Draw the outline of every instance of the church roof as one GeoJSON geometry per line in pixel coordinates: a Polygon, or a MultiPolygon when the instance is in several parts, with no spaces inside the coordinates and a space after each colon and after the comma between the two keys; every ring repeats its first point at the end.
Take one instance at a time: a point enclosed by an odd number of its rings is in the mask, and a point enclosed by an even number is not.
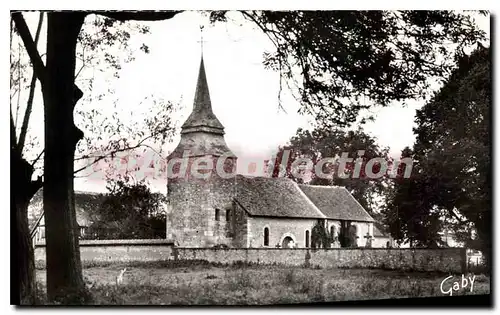
{"type": "Polygon", "coordinates": [[[205,70],[203,58],[202,56],[201,60],[193,107],[193,111],[182,126],[181,134],[196,132],[206,132],[223,135],[225,129],[213,112],[211,102],[209,90],[205,70]]]}
{"type": "Polygon", "coordinates": [[[181,139],[177,146],[170,154],[168,158],[178,157],[179,158],[184,156],[184,152],[188,152],[188,156],[192,157],[195,156],[204,156],[208,155],[217,156],[223,156],[225,153],[227,157],[236,157],[228,147],[223,136],[207,133],[189,133],[181,135],[181,139]]]}
{"type": "Polygon", "coordinates": [[[299,185],[300,188],[307,196],[320,210],[327,218],[341,220],[360,221],[373,222],[374,220],[349,192],[345,187],[331,186],[299,185]]]}
{"type": "Polygon", "coordinates": [[[296,183],[289,179],[285,178],[252,177],[237,175],[236,180],[237,181],[236,202],[241,206],[252,216],[278,217],[297,218],[310,218],[319,219],[325,217],[319,210],[303,193],[299,188],[296,183]]]}
{"type": "Polygon", "coordinates": [[[383,225],[379,222],[377,222],[375,221],[373,225],[373,232],[374,236],[383,237],[388,237],[388,235],[389,234],[385,233],[385,229],[383,225]]]}
{"type": "Polygon", "coordinates": [[[385,237],[387,236],[383,233],[374,225],[373,228],[373,233],[374,235],[372,236],[379,237],[385,237]]]}
{"type": "MultiPolygon", "coordinates": [[[[79,226],[88,226],[90,223],[90,219],[88,214],[89,210],[100,206],[106,195],[98,193],[75,191],[75,198],[76,218],[79,226]]],[[[29,209],[29,227],[31,231],[39,225],[44,225],[43,210],[43,189],[40,189],[34,196],[30,202],[29,209]]]]}

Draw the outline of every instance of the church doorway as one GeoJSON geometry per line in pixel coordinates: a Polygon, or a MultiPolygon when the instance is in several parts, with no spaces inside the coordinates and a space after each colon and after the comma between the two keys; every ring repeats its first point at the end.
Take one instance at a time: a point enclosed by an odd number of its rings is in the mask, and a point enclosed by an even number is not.
{"type": "Polygon", "coordinates": [[[294,247],[294,243],[293,239],[289,236],[287,236],[283,239],[282,244],[282,248],[292,248],[294,247]]]}

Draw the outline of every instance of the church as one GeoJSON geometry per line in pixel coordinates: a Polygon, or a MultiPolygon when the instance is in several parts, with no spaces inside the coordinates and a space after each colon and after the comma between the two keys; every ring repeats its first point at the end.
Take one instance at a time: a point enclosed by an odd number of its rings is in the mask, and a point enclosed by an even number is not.
{"type": "MultiPolygon", "coordinates": [[[[377,223],[344,187],[332,186],[318,186],[299,184],[288,178],[256,177],[236,175],[237,158],[226,144],[224,137],[224,127],[213,112],[210,97],[206,73],[202,57],[200,66],[192,113],[181,127],[181,139],[177,146],[167,158],[172,167],[167,167],[167,191],[168,197],[166,225],[166,238],[173,241],[176,246],[185,247],[274,248],[307,248],[311,246],[313,227],[321,223],[334,241],[330,247],[341,247],[341,236],[354,235],[354,246],[365,247],[385,247],[393,240],[377,229],[377,223]],[[223,172],[202,173],[208,169],[221,167],[223,172]],[[187,165],[187,169],[183,176],[179,176],[181,164],[187,165]],[[204,177],[192,176],[194,165],[204,177]],[[201,160],[205,165],[195,164],[201,160]],[[222,176],[225,174],[235,174],[230,176],[222,176]]],[[[75,192],[75,199],[78,223],[81,230],[81,238],[85,237],[90,222],[86,214],[90,208],[99,207],[104,195],[85,192],[75,192]]],[[[29,212],[33,217],[30,221],[30,228],[34,243],[43,242],[45,238],[42,205],[42,194],[40,190],[30,203],[29,212]]]]}
{"type": "Polygon", "coordinates": [[[288,178],[255,177],[235,175],[238,158],[231,151],[224,139],[224,127],[213,112],[203,58],[200,65],[192,113],[182,126],[180,142],[168,157],[169,164],[175,159],[173,166],[167,170],[168,176],[167,188],[168,198],[166,228],[167,239],[173,240],[178,247],[275,248],[306,248],[311,247],[312,228],[319,223],[333,236],[333,247],[340,247],[339,236],[349,233],[354,234],[355,246],[371,246],[374,233],[374,220],[344,187],[299,184],[288,178]],[[193,169],[201,170],[199,160],[203,160],[204,172],[222,165],[224,172],[205,172],[203,178],[192,174],[193,169]],[[186,175],[180,175],[180,165],[186,165],[186,175]],[[224,174],[235,174],[231,176],[221,176],[224,174]]]}

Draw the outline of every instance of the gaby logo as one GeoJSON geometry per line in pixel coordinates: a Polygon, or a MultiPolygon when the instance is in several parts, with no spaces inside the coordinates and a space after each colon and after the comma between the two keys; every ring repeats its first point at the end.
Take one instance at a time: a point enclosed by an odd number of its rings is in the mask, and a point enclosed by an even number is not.
{"type": "Polygon", "coordinates": [[[470,284],[470,291],[472,294],[475,279],[475,275],[470,276],[466,278],[462,273],[461,280],[462,281],[452,281],[453,276],[450,276],[446,278],[441,282],[440,289],[443,294],[448,294],[451,296],[453,295],[453,291],[459,291],[460,289],[467,288],[470,284]]]}

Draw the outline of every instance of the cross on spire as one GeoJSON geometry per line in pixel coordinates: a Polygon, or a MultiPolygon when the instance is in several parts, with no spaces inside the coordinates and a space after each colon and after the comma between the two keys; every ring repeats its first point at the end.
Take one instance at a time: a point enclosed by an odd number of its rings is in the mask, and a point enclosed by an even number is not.
{"type": "Polygon", "coordinates": [[[203,58],[203,33],[204,25],[200,25],[200,41],[201,55],[203,58]]]}

